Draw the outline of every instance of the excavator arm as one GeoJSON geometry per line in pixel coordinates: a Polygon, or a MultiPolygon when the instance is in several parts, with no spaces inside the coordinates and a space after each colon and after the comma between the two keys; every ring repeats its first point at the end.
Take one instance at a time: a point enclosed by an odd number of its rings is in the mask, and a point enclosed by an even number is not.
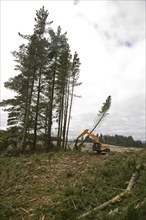
{"type": "Polygon", "coordinates": [[[78,149],[78,147],[82,145],[86,140],[88,136],[92,137],[92,138],[97,144],[101,143],[99,142],[99,138],[93,134],[94,133],[89,132],[89,129],[85,129],[77,138],[75,144],[75,148],[78,149]],[[83,137],[86,133],[87,134],[86,138],[78,145],[78,142],[79,138],[83,137]]]}

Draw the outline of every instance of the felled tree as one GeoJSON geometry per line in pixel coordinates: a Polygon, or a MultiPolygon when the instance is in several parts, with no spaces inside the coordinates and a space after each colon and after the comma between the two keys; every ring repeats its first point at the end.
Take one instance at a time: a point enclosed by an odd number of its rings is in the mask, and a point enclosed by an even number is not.
{"type": "Polygon", "coordinates": [[[100,111],[99,110],[99,115],[98,113],[99,118],[97,122],[93,128],[90,132],[92,133],[103,119],[104,118],[106,117],[110,108],[111,104],[111,96],[108,96],[105,102],[104,104],[103,102],[103,104],[100,111]]]}
{"type": "MultiPolygon", "coordinates": [[[[100,111],[99,112],[98,117],[99,115],[99,118],[97,122],[91,131],[88,132],[91,133],[92,133],[103,119],[104,118],[106,117],[110,108],[111,104],[111,96],[108,96],[106,100],[103,104],[100,111]]],[[[87,135],[83,141],[77,146],[77,142],[76,140],[75,149],[78,149],[82,144],[83,146],[83,144],[89,137],[89,135],[87,135]]],[[[78,138],[77,139],[78,141],[78,138]]]]}

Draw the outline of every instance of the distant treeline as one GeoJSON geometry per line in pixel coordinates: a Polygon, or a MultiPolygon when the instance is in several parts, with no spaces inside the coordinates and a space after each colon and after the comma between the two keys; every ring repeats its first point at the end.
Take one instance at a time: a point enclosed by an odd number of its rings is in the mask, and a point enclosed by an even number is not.
{"type": "Polygon", "coordinates": [[[142,141],[138,140],[134,140],[132,136],[128,136],[127,138],[127,136],[117,135],[117,134],[113,136],[109,135],[105,135],[101,134],[99,135],[100,141],[101,143],[114,145],[126,147],[146,147],[146,143],[142,143],[142,141]]]}
{"type": "Polygon", "coordinates": [[[108,135],[102,135],[101,133],[100,137],[100,141],[103,143],[111,144],[112,145],[116,145],[128,147],[143,147],[143,145],[142,141],[138,140],[134,140],[132,136],[128,136],[128,137],[120,135],[116,135],[112,136],[108,135]]]}

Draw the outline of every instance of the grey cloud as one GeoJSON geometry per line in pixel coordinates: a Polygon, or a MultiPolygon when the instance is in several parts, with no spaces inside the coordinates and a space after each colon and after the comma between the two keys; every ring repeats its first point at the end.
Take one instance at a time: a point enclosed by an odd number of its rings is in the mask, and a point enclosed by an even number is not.
{"type": "MultiPolygon", "coordinates": [[[[133,47],[136,43],[145,38],[145,1],[110,1],[105,6],[105,7],[109,7],[108,9],[109,11],[106,16],[104,14],[103,16],[102,23],[97,20],[94,20],[83,13],[79,12],[77,14],[79,17],[83,19],[91,26],[100,34],[102,38],[108,40],[110,43],[110,41],[114,41],[116,46],[123,46],[129,48],[133,47]]],[[[97,7],[101,6],[100,5],[99,6],[97,1],[97,7]]],[[[92,2],[91,4],[91,9],[92,7],[92,2]]]]}
{"type": "Polygon", "coordinates": [[[131,41],[127,41],[129,40],[125,41],[117,41],[117,45],[122,46],[124,46],[128,48],[132,48],[134,45],[135,44],[131,41]]]}
{"type": "MultiPolygon", "coordinates": [[[[117,2],[114,2],[112,3],[116,5],[115,12],[111,20],[110,28],[111,28],[113,32],[113,36],[117,36],[115,38],[120,41],[124,43],[125,42],[130,42],[128,41],[135,43],[142,39],[144,39],[145,35],[145,1],[130,1],[124,2],[126,1],[121,1],[117,2]]],[[[129,46],[129,44],[125,44],[125,46],[129,46]]]]}

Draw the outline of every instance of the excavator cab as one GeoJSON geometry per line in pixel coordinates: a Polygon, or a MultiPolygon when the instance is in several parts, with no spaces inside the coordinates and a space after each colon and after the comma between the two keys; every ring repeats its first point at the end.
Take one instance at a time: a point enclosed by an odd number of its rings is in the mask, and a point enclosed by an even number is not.
{"type": "Polygon", "coordinates": [[[96,143],[94,140],[93,143],[92,150],[98,153],[102,152],[101,151],[100,149],[102,145],[100,144],[102,143],[96,143]]]}
{"type": "Polygon", "coordinates": [[[106,154],[110,152],[110,149],[108,147],[104,146],[100,143],[97,143],[94,141],[92,149],[94,149],[92,150],[98,154],[106,154]]]}

